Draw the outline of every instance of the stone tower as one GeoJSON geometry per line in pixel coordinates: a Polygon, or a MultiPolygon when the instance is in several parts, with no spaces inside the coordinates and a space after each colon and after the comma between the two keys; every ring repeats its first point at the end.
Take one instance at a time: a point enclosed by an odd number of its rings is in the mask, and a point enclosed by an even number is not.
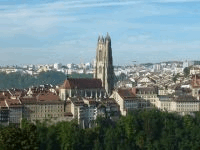
{"type": "Polygon", "coordinates": [[[99,35],[98,39],[96,53],[96,62],[95,67],[94,78],[97,78],[102,80],[102,85],[105,89],[108,95],[111,95],[114,88],[114,72],[113,68],[112,53],[111,43],[111,39],[108,33],[107,34],[107,35],[104,39],[103,35],[101,38],[99,35]]]}

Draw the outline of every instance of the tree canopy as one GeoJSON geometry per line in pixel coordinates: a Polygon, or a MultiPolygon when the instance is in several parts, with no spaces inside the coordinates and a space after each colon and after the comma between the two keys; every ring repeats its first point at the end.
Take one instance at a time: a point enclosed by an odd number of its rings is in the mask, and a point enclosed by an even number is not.
{"type": "Polygon", "coordinates": [[[190,72],[190,68],[189,67],[185,67],[183,71],[184,72],[184,76],[187,77],[189,76],[190,72]]]}
{"type": "Polygon", "coordinates": [[[182,117],[174,113],[162,112],[156,109],[151,110],[137,110],[129,113],[126,117],[122,116],[119,120],[115,122],[108,118],[99,117],[96,121],[96,126],[92,128],[82,129],[79,126],[75,121],[67,122],[60,122],[54,125],[47,126],[46,123],[38,123],[34,125],[28,122],[23,121],[21,128],[7,127],[0,128],[0,145],[1,149],[23,149],[54,150],[121,150],[125,149],[130,150],[162,150],[183,150],[194,149],[192,150],[200,149],[200,112],[196,113],[195,117],[187,115],[182,117]]]}

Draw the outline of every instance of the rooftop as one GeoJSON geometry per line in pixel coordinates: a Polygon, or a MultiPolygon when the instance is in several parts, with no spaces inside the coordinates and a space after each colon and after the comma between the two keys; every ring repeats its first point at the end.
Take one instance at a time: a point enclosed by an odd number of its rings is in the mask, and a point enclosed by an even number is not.
{"type": "Polygon", "coordinates": [[[11,107],[17,107],[21,106],[21,102],[17,99],[7,99],[5,100],[8,106],[11,107]]]}
{"type": "Polygon", "coordinates": [[[102,84],[101,79],[92,79],[82,78],[78,78],[74,79],[70,78],[66,80],[65,80],[62,86],[61,87],[61,88],[70,89],[91,89],[102,88],[102,84]]]}
{"type": "Polygon", "coordinates": [[[118,89],[118,94],[124,99],[131,99],[136,98],[136,96],[132,90],[133,89],[118,89]]]}

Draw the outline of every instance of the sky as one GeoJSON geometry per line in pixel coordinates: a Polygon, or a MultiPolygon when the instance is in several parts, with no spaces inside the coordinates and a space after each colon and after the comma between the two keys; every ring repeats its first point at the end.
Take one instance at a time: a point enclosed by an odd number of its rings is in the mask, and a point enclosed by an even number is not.
{"type": "Polygon", "coordinates": [[[95,57],[98,35],[106,36],[107,32],[111,35],[113,58],[114,65],[129,65],[135,63],[141,63],[169,61],[200,60],[200,0],[66,0],[62,1],[48,0],[0,0],[0,65],[40,64],[47,64],[60,63],[64,64],[73,63],[84,63],[93,61],[95,57]]]}

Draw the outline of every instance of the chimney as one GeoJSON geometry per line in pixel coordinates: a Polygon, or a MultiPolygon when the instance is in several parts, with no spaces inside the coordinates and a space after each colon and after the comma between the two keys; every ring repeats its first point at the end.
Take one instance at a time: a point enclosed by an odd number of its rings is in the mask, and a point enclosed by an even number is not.
{"type": "Polygon", "coordinates": [[[136,88],[134,88],[136,87],[132,88],[132,92],[135,96],[136,94],[136,88]]]}

